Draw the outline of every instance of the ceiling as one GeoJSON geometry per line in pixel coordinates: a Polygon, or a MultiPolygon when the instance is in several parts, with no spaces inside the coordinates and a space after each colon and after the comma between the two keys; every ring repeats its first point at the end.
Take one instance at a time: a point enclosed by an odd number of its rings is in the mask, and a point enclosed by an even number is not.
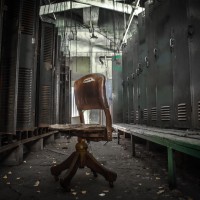
{"type": "Polygon", "coordinates": [[[81,40],[87,40],[100,38],[95,43],[105,49],[110,48],[113,50],[118,51],[120,46],[124,41],[128,37],[130,37],[135,28],[134,22],[137,18],[138,11],[139,13],[143,9],[145,0],[121,0],[123,1],[115,0],[78,0],[74,1],[52,0],[42,0],[40,11],[41,20],[50,22],[56,24],[62,34],[68,32],[68,34],[76,34],[76,39],[81,40]],[[76,31],[81,32],[85,32],[84,37],[78,36],[76,31]],[[110,41],[108,46],[107,41],[110,41]],[[126,38],[124,36],[126,33],[126,38]],[[131,16],[133,16],[131,20],[131,16]]]}

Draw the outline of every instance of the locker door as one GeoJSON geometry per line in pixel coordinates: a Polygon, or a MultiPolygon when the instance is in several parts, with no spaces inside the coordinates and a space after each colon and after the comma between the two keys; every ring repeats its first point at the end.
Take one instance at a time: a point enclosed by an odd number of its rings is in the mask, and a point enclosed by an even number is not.
{"type": "Polygon", "coordinates": [[[120,55],[116,55],[112,57],[112,91],[113,111],[112,117],[113,123],[122,123],[123,121],[123,96],[122,79],[123,81],[122,72],[122,56],[120,55]]]}
{"type": "Polygon", "coordinates": [[[131,75],[133,72],[133,50],[132,52],[133,46],[133,38],[131,38],[128,40],[127,51],[127,73],[128,89],[128,96],[127,94],[128,98],[128,123],[133,124],[134,122],[134,109],[133,92],[133,80],[131,75]]]}
{"type": "Polygon", "coordinates": [[[145,5],[145,17],[146,31],[146,35],[148,50],[148,57],[149,63],[147,71],[147,111],[148,119],[147,124],[153,126],[157,125],[157,108],[156,100],[157,82],[156,84],[157,78],[157,73],[156,62],[158,50],[157,48],[155,28],[155,21],[157,17],[155,8],[153,3],[146,2],[145,5]]]}
{"type": "Polygon", "coordinates": [[[52,92],[52,79],[53,59],[54,51],[53,53],[54,47],[54,25],[52,24],[46,23],[42,23],[41,34],[40,56],[39,75],[38,80],[37,80],[39,85],[38,90],[38,98],[39,100],[38,105],[39,109],[37,117],[38,117],[38,127],[48,127],[49,124],[51,124],[52,114],[52,101],[53,97],[52,92]]]}
{"type": "Polygon", "coordinates": [[[39,6],[35,0],[22,0],[22,8],[20,20],[20,25],[21,35],[19,47],[20,48],[19,61],[18,93],[17,116],[17,130],[33,130],[35,125],[35,105],[34,107],[35,101],[35,86],[36,84],[35,75],[37,63],[36,56],[35,54],[37,45],[36,41],[36,37],[37,33],[36,34],[37,27],[39,20],[38,12],[34,11],[39,11],[39,6]]]}
{"type": "Polygon", "coordinates": [[[173,125],[173,74],[171,57],[169,41],[171,32],[170,27],[171,19],[172,17],[170,13],[171,8],[170,5],[170,1],[168,0],[166,1],[158,1],[156,6],[156,13],[157,17],[155,22],[155,26],[157,41],[157,46],[158,52],[156,60],[157,74],[157,101],[156,99],[157,104],[158,126],[163,127],[172,127],[173,125]]]}
{"type": "Polygon", "coordinates": [[[65,55],[64,57],[63,52],[61,52],[61,59],[60,74],[60,98],[59,102],[60,100],[59,109],[60,110],[59,114],[60,118],[59,116],[59,123],[64,124],[65,120],[65,55]]]}
{"type": "Polygon", "coordinates": [[[191,0],[189,1],[188,12],[188,17],[189,21],[188,28],[189,50],[190,60],[191,80],[191,87],[192,107],[192,127],[195,129],[200,129],[200,91],[199,87],[200,83],[200,65],[199,67],[200,59],[200,50],[199,46],[200,42],[200,25],[199,27],[200,21],[200,2],[197,0],[191,0]]]}
{"type": "Polygon", "coordinates": [[[146,87],[147,87],[146,83],[147,69],[148,65],[147,56],[147,46],[145,34],[145,12],[143,12],[138,15],[138,34],[139,38],[138,39],[139,43],[138,50],[138,59],[139,85],[139,90],[138,88],[139,93],[139,97],[138,101],[139,105],[139,117],[140,115],[139,123],[143,124],[147,124],[147,117],[146,113],[147,109],[146,96],[146,87]]]}
{"type": "Polygon", "coordinates": [[[127,78],[127,48],[125,48],[122,53],[122,65],[123,81],[123,121],[124,123],[128,123],[128,104],[127,87],[128,83],[127,78]]]}
{"type": "Polygon", "coordinates": [[[4,4],[4,0],[1,0],[0,5],[0,61],[1,59],[1,49],[2,35],[3,22],[3,18],[4,4]]]}
{"type": "Polygon", "coordinates": [[[69,66],[66,66],[65,69],[66,69],[65,74],[65,120],[64,118],[65,122],[66,123],[71,123],[71,72],[69,66]]]}
{"type": "Polygon", "coordinates": [[[187,0],[175,1],[171,0],[171,10],[173,18],[171,24],[171,34],[169,42],[172,56],[173,74],[173,97],[175,118],[174,125],[177,128],[191,128],[191,104],[190,81],[190,76],[189,59],[188,36],[188,31],[187,8],[187,0]]]}
{"type": "Polygon", "coordinates": [[[17,102],[18,84],[19,57],[20,49],[19,50],[20,37],[20,33],[19,29],[20,25],[19,23],[20,13],[20,9],[21,1],[19,0],[14,1],[10,0],[5,0],[4,8],[3,23],[2,38],[1,53],[0,76],[0,111],[1,115],[0,126],[0,132],[12,134],[16,133],[17,102]]]}
{"type": "Polygon", "coordinates": [[[55,57],[54,62],[55,69],[52,71],[54,72],[53,75],[53,116],[52,123],[54,124],[58,124],[59,122],[59,107],[60,89],[60,69],[61,61],[60,63],[61,57],[61,36],[58,35],[56,30],[55,47],[55,57]]]}
{"type": "Polygon", "coordinates": [[[62,53],[61,60],[61,70],[60,79],[61,83],[60,88],[60,107],[59,105],[60,113],[60,123],[66,124],[64,123],[70,123],[71,121],[71,72],[68,65],[67,67],[66,64],[66,55],[63,55],[62,53]]]}
{"type": "Polygon", "coordinates": [[[134,92],[133,90],[134,97],[133,101],[134,105],[134,123],[137,124],[139,123],[139,106],[138,102],[139,98],[139,72],[137,66],[138,68],[138,32],[136,32],[133,36],[133,55],[132,53],[133,61],[133,84],[134,92]]]}

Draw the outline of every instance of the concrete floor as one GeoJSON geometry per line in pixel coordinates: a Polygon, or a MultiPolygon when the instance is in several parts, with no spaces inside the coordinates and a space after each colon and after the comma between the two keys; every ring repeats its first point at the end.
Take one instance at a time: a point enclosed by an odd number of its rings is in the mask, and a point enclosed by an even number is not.
{"type": "Polygon", "coordinates": [[[192,179],[184,178],[181,176],[177,178],[178,184],[178,188],[173,190],[169,190],[167,182],[167,169],[166,154],[161,151],[152,152],[146,151],[144,145],[137,145],[136,148],[137,157],[131,157],[131,152],[130,150],[131,144],[129,139],[123,139],[121,145],[118,145],[116,139],[104,145],[104,142],[91,143],[89,147],[95,157],[106,167],[111,169],[117,172],[118,176],[117,180],[114,184],[114,188],[110,188],[108,183],[100,175],[95,179],[88,168],[80,169],[72,180],[71,185],[72,190],[69,194],[60,187],[59,182],[55,182],[49,171],[51,165],[62,161],[74,151],[74,145],[76,141],[76,138],[72,138],[68,140],[63,136],[53,144],[46,146],[44,150],[39,152],[29,152],[24,158],[24,162],[19,166],[8,167],[2,166],[0,168],[0,200],[27,200],[32,199],[39,200],[48,199],[48,200],[85,199],[89,200],[100,199],[145,200],[191,200],[200,199],[200,186],[197,178],[192,179]]]}

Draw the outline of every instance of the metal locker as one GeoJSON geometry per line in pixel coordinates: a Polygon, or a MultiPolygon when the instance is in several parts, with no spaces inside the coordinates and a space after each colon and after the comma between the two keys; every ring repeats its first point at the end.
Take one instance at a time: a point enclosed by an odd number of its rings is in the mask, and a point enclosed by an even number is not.
{"type": "Polygon", "coordinates": [[[190,61],[191,81],[191,89],[192,109],[192,128],[196,129],[200,129],[200,92],[199,88],[200,82],[200,69],[199,65],[200,61],[200,45],[199,47],[200,41],[200,25],[199,27],[200,21],[200,2],[197,0],[190,0],[188,6],[188,22],[187,33],[189,44],[189,52],[190,58],[189,56],[190,61]]]}
{"type": "Polygon", "coordinates": [[[173,77],[173,93],[174,115],[174,128],[191,128],[191,104],[190,81],[189,55],[188,42],[188,32],[187,9],[187,4],[188,0],[175,1],[171,0],[170,12],[172,16],[171,27],[171,34],[168,42],[170,46],[171,56],[172,54],[173,77]]]}
{"type": "Polygon", "coordinates": [[[35,94],[36,80],[35,80],[37,61],[36,53],[37,43],[36,41],[37,37],[37,26],[39,22],[39,15],[38,17],[39,7],[37,1],[33,0],[22,0],[20,23],[20,29],[21,31],[19,47],[19,64],[18,85],[17,108],[17,130],[34,130],[35,124],[35,94]]]}
{"type": "Polygon", "coordinates": [[[127,52],[127,48],[124,48],[122,54],[122,68],[123,80],[123,84],[122,82],[123,86],[123,121],[124,123],[128,123],[128,103],[127,90],[128,86],[127,88],[128,83],[127,78],[127,54],[128,56],[127,52]]]}
{"type": "Polygon", "coordinates": [[[156,94],[157,112],[157,125],[160,127],[165,127],[172,128],[173,124],[174,109],[173,108],[173,78],[172,59],[170,51],[170,37],[171,33],[170,24],[173,17],[170,12],[171,8],[171,0],[159,1],[155,1],[154,7],[154,11],[156,15],[155,26],[157,42],[157,53],[155,61],[157,79],[156,77],[156,85],[157,85],[156,89],[157,95],[156,94]]]}
{"type": "Polygon", "coordinates": [[[147,124],[147,105],[146,86],[147,88],[146,80],[148,64],[147,51],[146,35],[145,30],[145,13],[144,11],[138,15],[138,58],[138,64],[137,68],[139,73],[139,78],[138,93],[139,115],[139,123],[143,124],[147,124]]]}
{"type": "Polygon", "coordinates": [[[19,56],[20,50],[19,48],[20,38],[19,32],[20,24],[19,17],[20,19],[20,6],[21,1],[19,0],[14,1],[10,0],[4,0],[4,7],[5,7],[3,15],[3,21],[2,38],[0,68],[0,83],[1,81],[0,88],[0,111],[1,115],[0,126],[0,133],[16,134],[17,101],[18,85],[19,56]]]}
{"type": "Polygon", "coordinates": [[[36,117],[38,123],[38,127],[48,127],[50,123],[51,125],[52,115],[52,102],[53,98],[52,91],[52,72],[53,66],[54,60],[53,62],[54,56],[53,58],[54,52],[54,40],[55,36],[54,25],[52,24],[42,22],[41,27],[41,32],[40,53],[40,61],[38,69],[38,75],[37,79],[38,87],[37,85],[38,91],[38,112],[36,117]]]}
{"type": "Polygon", "coordinates": [[[123,121],[123,114],[122,116],[123,110],[123,96],[122,79],[123,81],[122,72],[122,55],[116,55],[112,57],[112,101],[113,106],[112,111],[113,109],[112,117],[113,123],[122,123],[123,121]]]}
{"type": "Polygon", "coordinates": [[[138,103],[139,97],[139,93],[138,89],[139,79],[138,62],[138,29],[133,35],[133,40],[132,51],[133,63],[132,69],[133,71],[132,75],[133,83],[133,104],[134,114],[133,119],[134,117],[134,123],[137,124],[139,123],[139,101],[138,103]]]}
{"type": "Polygon", "coordinates": [[[146,35],[148,50],[148,59],[147,57],[149,64],[147,70],[147,114],[146,114],[148,118],[147,124],[151,126],[156,126],[157,124],[157,107],[156,98],[157,84],[156,86],[157,78],[157,70],[156,65],[157,53],[158,53],[156,40],[155,25],[155,21],[158,16],[156,14],[153,1],[147,1],[145,4],[145,17],[146,31],[146,35]]]}
{"type": "Polygon", "coordinates": [[[69,67],[70,66],[66,66],[66,70],[65,83],[65,103],[66,101],[65,108],[66,114],[65,114],[66,116],[65,121],[66,119],[65,123],[71,123],[71,71],[69,67]]]}
{"type": "Polygon", "coordinates": [[[133,46],[133,38],[129,38],[129,40],[127,42],[127,62],[126,60],[127,66],[127,90],[128,106],[128,123],[133,124],[134,122],[134,110],[133,93],[133,81],[132,77],[133,69],[133,54],[132,56],[133,50],[132,52],[133,46]]]}
{"type": "Polygon", "coordinates": [[[60,110],[59,117],[60,115],[59,123],[63,124],[72,122],[71,121],[71,85],[71,72],[68,65],[67,67],[66,64],[66,57],[62,52],[61,59],[61,67],[60,72],[61,70],[60,77],[60,83],[61,81],[60,88],[60,103],[59,110],[60,110]]]}
{"type": "Polygon", "coordinates": [[[66,57],[63,54],[63,52],[61,52],[60,68],[60,97],[59,102],[60,100],[59,109],[59,123],[64,124],[65,122],[65,61],[66,57]]]}
{"type": "Polygon", "coordinates": [[[55,37],[56,35],[55,42],[55,57],[54,62],[53,79],[53,112],[52,123],[54,124],[58,124],[59,122],[59,108],[60,90],[60,74],[61,56],[61,37],[62,36],[58,35],[58,29],[56,29],[56,32],[55,37]]]}
{"type": "Polygon", "coordinates": [[[4,0],[1,0],[0,5],[0,61],[1,59],[1,49],[2,35],[3,23],[3,19],[4,5],[4,0]]]}

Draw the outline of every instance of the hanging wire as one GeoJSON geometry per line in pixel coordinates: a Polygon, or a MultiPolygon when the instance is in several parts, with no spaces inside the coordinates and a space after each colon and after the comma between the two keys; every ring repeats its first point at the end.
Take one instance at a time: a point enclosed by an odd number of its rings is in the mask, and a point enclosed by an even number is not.
{"type": "MultiPolygon", "coordinates": [[[[115,50],[116,38],[116,34],[115,30],[116,32],[115,28],[116,30],[115,23],[115,12],[113,12],[112,18],[113,22],[113,26],[114,38],[114,58],[115,56],[116,51],[115,53],[115,50]]],[[[115,1],[113,0],[113,7],[115,11],[115,1]]]]}
{"type": "Polygon", "coordinates": [[[75,32],[76,36],[75,34],[76,40],[76,73],[77,71],[77,31],[76,22],[77,20],[75,18],[75,32]]]}

